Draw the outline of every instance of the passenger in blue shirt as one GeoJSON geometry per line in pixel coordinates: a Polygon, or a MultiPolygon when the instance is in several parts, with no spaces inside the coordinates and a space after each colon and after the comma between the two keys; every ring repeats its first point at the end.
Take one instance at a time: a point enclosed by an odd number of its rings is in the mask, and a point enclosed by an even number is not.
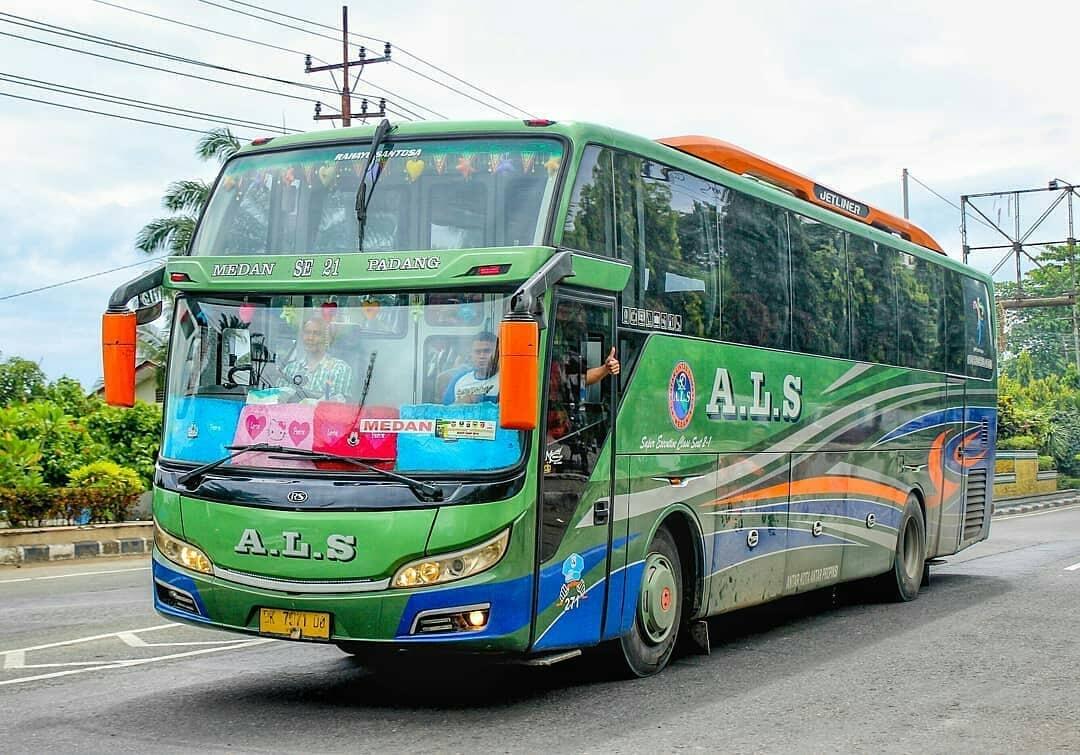
{"type": "Polygon", "coordinates": [[[499,389],[496,356],[497,336],[489,331],[484,331],[477,334],[472,341],[472,364],[463,368],[451,377],[443,397],[443,404],[460,404],[485,402],[498,403],[499,389]]]}

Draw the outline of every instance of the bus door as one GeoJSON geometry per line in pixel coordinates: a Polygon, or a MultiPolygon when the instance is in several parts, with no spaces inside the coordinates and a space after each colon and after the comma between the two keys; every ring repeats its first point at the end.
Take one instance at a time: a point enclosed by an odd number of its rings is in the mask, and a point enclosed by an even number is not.
{"type": "Polygon", "coordinates": [[[548,358],[546,371],[541,373],[544,395],[539,438],[541,471],[538,495],[538,524],[537,581],[533,649],[547,649],[595,644],[600,638],[608,600],[608,579],[612,566],[613,489],[613,445],[608,442],[613,426],[617,379],[610,376],[599,377],[597,370],[610,355],[614,342],[614,300],[556,294],[548,321],[548,358]]]}
{"type": "MultiPolygon", "coordinates": [[[[964,482],[963,475],[957,473],[956,464],[947,459],[947,448],[951,444],[947,443],[941,448],[934,448],[931,452],[937,457],[930,460],[931,468],[937,467],[942,470],[943,482],[942,487],[945,494],[939,505],[940,521],[936,540],[933,532],[928,530],[928,553],[954,553],[959,543],[964,496],[964,482]]],[[[949,409],[958,411],[958,419],[948,437],[950,441],[957,435],[961,435],[968,430],[965,382],[963,378],[948,377],[946,386],[947,392],[947,400],[946,405],[949,409]]]]}

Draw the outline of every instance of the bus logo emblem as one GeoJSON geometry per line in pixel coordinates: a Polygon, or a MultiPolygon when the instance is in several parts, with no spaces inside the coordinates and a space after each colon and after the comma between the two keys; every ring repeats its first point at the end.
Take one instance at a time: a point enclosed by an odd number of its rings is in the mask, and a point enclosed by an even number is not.
{"type": "Polygon", "coordinates": [[[676,429],[683,430],[689,426],[693,415],[695,394],[695,386],[693,374],[689,365],[685,362],[679,361],[674,368],[669,383],[668,400],[670,417],[676,429]]]}
{"type": "Polygon", "coordinates": [[[304,491],[296,490],[289,492],[287,497],[290,502],[296,504],[305,503],[308,497],[304,491]]]}

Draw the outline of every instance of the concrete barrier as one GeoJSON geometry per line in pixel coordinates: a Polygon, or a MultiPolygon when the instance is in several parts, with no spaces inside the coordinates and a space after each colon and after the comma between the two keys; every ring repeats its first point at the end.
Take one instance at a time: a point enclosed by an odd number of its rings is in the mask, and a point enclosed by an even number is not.
{"type": "Polygon", "coordinates": [[[9,529],[0,529],[0,564],[11,565],[123,555],[141,555],[151,552],[153,540],[153,526],[150,520],[112,524],[9,529]]]}

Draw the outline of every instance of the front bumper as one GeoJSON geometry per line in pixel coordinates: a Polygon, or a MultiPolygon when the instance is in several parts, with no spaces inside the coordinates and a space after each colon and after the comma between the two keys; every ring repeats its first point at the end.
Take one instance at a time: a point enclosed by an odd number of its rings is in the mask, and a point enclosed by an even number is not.
{"type": "Polygon", "coordinates": [[[259,609],[264,607],[296,611],[315,611],[331,613],[330,642],[367,642],[404,646],[450,645],[474,651],[523,652],[528,646],[531,615],[532,575],[510,575],[506,562],[482,574],[446,586],[404,590],[400,589],[328,594],[294,593],[257,587],[186,570],[165,559],[155,548],[153,558],[154,605],[157,611],[168,618],[236,632],[259,634],[259,609]],[[489,623],[479,630],[418,634],[416,627],[418,615],[484,603],[490,607],[489,623]]]}

